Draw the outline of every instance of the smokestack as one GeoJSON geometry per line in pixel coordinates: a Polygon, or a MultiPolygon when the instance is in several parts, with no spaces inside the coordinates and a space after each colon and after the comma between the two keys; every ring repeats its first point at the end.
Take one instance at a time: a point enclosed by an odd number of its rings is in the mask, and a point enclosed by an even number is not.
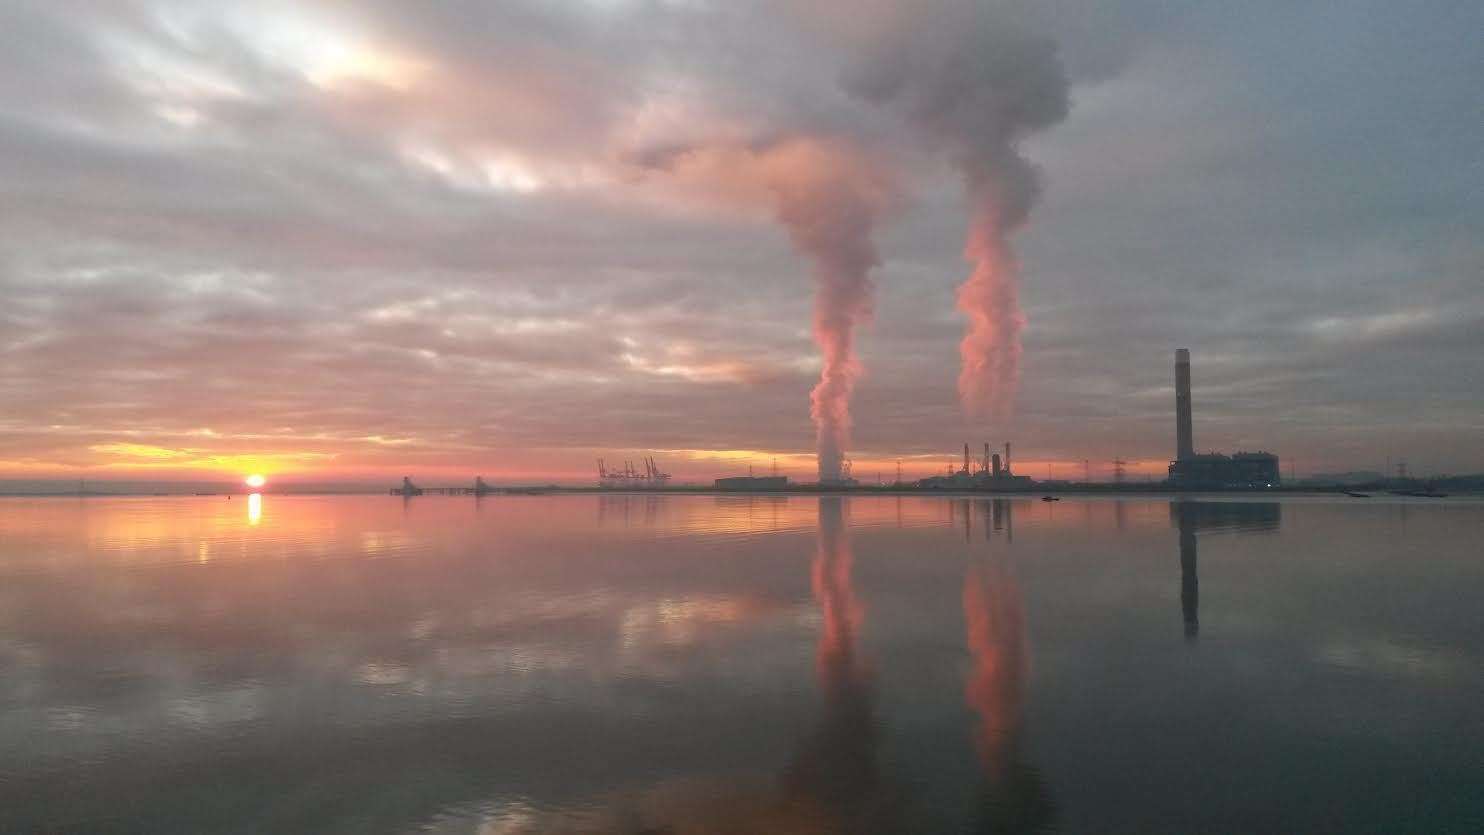
{"type": "Polygon", "coordinates": [[[1004,446],[1004,471],[1007,476],[1011,474],[1011,444],[1007,441],[1004,446]]]}
{"type": "Polygon", "coordinates": [[[963,450],[963,471],[966,475],[970,473],[970,460],[969,445],[965,442],[963,450]]]}
{"type": "Polygon", "coordinates": [[[1191,393],[1190,355],[1188,349],[1181,348],[1176,351],[1175,377],[1177,424],[1177,460],[1186,460],[1194,456],[1191,393]]]}
{"type": "Polygon", "coordinates": [[[984,447],[982,467],[982,471],[987,474],[990,470],[990,454],[988,442],[984,442],[984,447]]]}
{"type": "MultiPolygon", "coordinates": [[[[992,470],[991,470],[993,478],[997,479],[1001,476],[1002,464],[1002,460],[1000,455],[997,453],[992,456],[991,463],[992,470]]],[[[996,529],[998,529],[999,525],[996,525],[996,529]]]]}

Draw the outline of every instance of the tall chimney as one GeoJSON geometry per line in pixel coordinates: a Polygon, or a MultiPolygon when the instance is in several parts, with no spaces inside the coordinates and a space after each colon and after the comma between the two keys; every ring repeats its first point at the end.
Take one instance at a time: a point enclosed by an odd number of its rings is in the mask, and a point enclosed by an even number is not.
{"type": "Polygon", "coordinates": [[[1004,472],[1007,476],[1011,474],[1011,455],[1010,457],[1011,446],[1009,442],[1006,442],[1004,446],[1004,472]]]}
{"type": "Polygon", "coordinates": [[[1194,456],[1191,393],[1190,355],[1188,349],[1181,348],[1176,351],[1175,377],[1177,424],[1177,460],[1186,460],[1194,456]]]}
{"type": "Polygon", "coordinates": [[[984,455],[982,465],[982,472],[988,474],[990,471],[990,451],[988,442],[984,442],[984,455]]]}
{"type": "Polygon", "coordinates": [[[971,472],[970,465],[970,460],[969,445],[965,442],[963,450],[963,468],[962,472],[967,475],[971,472]]]}
{"type": "Polygon", "coordinates": [[[992,454],[991,464],[992,470],[991,470],[993,478],[998,479],[1001,477],[1002,467],[1001,457],[998,453],[992,454]]]}

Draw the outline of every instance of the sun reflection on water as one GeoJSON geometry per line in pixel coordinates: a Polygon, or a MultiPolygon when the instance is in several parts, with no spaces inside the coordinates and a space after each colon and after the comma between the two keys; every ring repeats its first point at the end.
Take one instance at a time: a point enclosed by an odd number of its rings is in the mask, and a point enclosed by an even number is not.
{"type": "Polygon", "coordinates": [[[255,526],[260,523],[262,515],[262,494],[254,493],[248,496],[247,511],[247,517],[249,525],[255,526]]]}

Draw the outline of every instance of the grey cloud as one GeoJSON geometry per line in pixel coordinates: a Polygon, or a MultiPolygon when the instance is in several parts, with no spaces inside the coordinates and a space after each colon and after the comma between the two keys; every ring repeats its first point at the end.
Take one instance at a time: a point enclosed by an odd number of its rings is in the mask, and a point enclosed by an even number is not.
{"type": "MultiPolygon", "coordinates": [[[[880,228],[877,317],[859,339],[867,370],[856,390],[856,440],[864,456],[950,451],[970,432],[1011,436],[1026,454],[1157,459],[1169,453],[1168,354],[1179,343],[1196,352],[1198,442],[1218,448],[1254,442],[1300,459],[1300,469],[1336,468],[1358,455],[1410,457],[1415,468],[1484,469],[1477,416],[1483,409],[1483,129],[1477,117],[1479,7],[1459,2],[1328,5],[1060,1],[988,4],[1056,53],[1071,84],[1068,120],[1017,145],[1043,171],[1044,201],[1017,239],[1027,275],[1024,374],[1020,416],[988,427],[966,427],[952,398],[959,323],[951,290],[969,271],[961,256],[965,206],[936,149],[893,112],[854,97],[840,84],[899,4],[637,4],[606,9],[531,1],[413,7],[385,1],[317,5],[9,3],[0,14],[0,460],[74,460],[102,438],[87,431],[137,429],[165,446],[204,426],[224,433],[293,426],[284,444],[323,445],[354,461],[356,445],[307,438],[414,437],[427,444],[397,454],[429,463],[448,447],[498,460],[514,447],[571,448],[574,462],[603,447],[809,449],[808,271],[766,215],[674,200],[649,179],[624,180],[628,156],[707,139],[754,143],[796,133],[845,137],[898,170],[909,201],[880,228]],[[292,12],[318,17],[440,73],[439,95],[419,98],[367,80],[319,87],[244,24],[292,12]],[[531,159],[574,181],[528,192],[471,181],[484,153],[531,159]],[[692,379],[653,370],[676,357],[735,374],[692,379]],[[167,83],[174,66],[236,90],[167,83]],[[410,144],[442,152],[448,172],[407,156],[410,144]],[[374,312],[443,300],[401,321],[374,312]],[[648,370],[622,360],[628,336],[648,370]]],[[[973,121],[950,125],[972,139],[984,127],[973,121]]]]}

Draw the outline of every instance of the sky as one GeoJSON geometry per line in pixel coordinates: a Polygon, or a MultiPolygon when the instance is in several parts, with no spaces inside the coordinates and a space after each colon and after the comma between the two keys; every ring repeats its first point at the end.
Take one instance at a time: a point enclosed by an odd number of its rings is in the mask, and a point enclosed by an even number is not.
{"type": "Polygon", "coordinates": [[[753,0],[302,0],[298,2],[9,0],[0,5],[0,478],[234,477],[252,471],[292,479],[590,480],[596,464],[652,455],[680,481],[773,467],[803,479],[816,475],[811,396],[824,370],[849,413],[834,427],[861,480],[941,471],[964,444],[1014,442],[1021,473],[1100,477],[1121,457],[1135,473],[1160,473],[1174,452],[1173,350],[1192,350],[1197,448],[1272,450],[1297,474],[1378,468],[1406,459],[1411,472],[1484,472],[1484,5],[1468,0],[1314,2],[753,0]],[[961,397],[967,315],[957,305],[988,205],[999,268],[995,385],[961,397]]]}

